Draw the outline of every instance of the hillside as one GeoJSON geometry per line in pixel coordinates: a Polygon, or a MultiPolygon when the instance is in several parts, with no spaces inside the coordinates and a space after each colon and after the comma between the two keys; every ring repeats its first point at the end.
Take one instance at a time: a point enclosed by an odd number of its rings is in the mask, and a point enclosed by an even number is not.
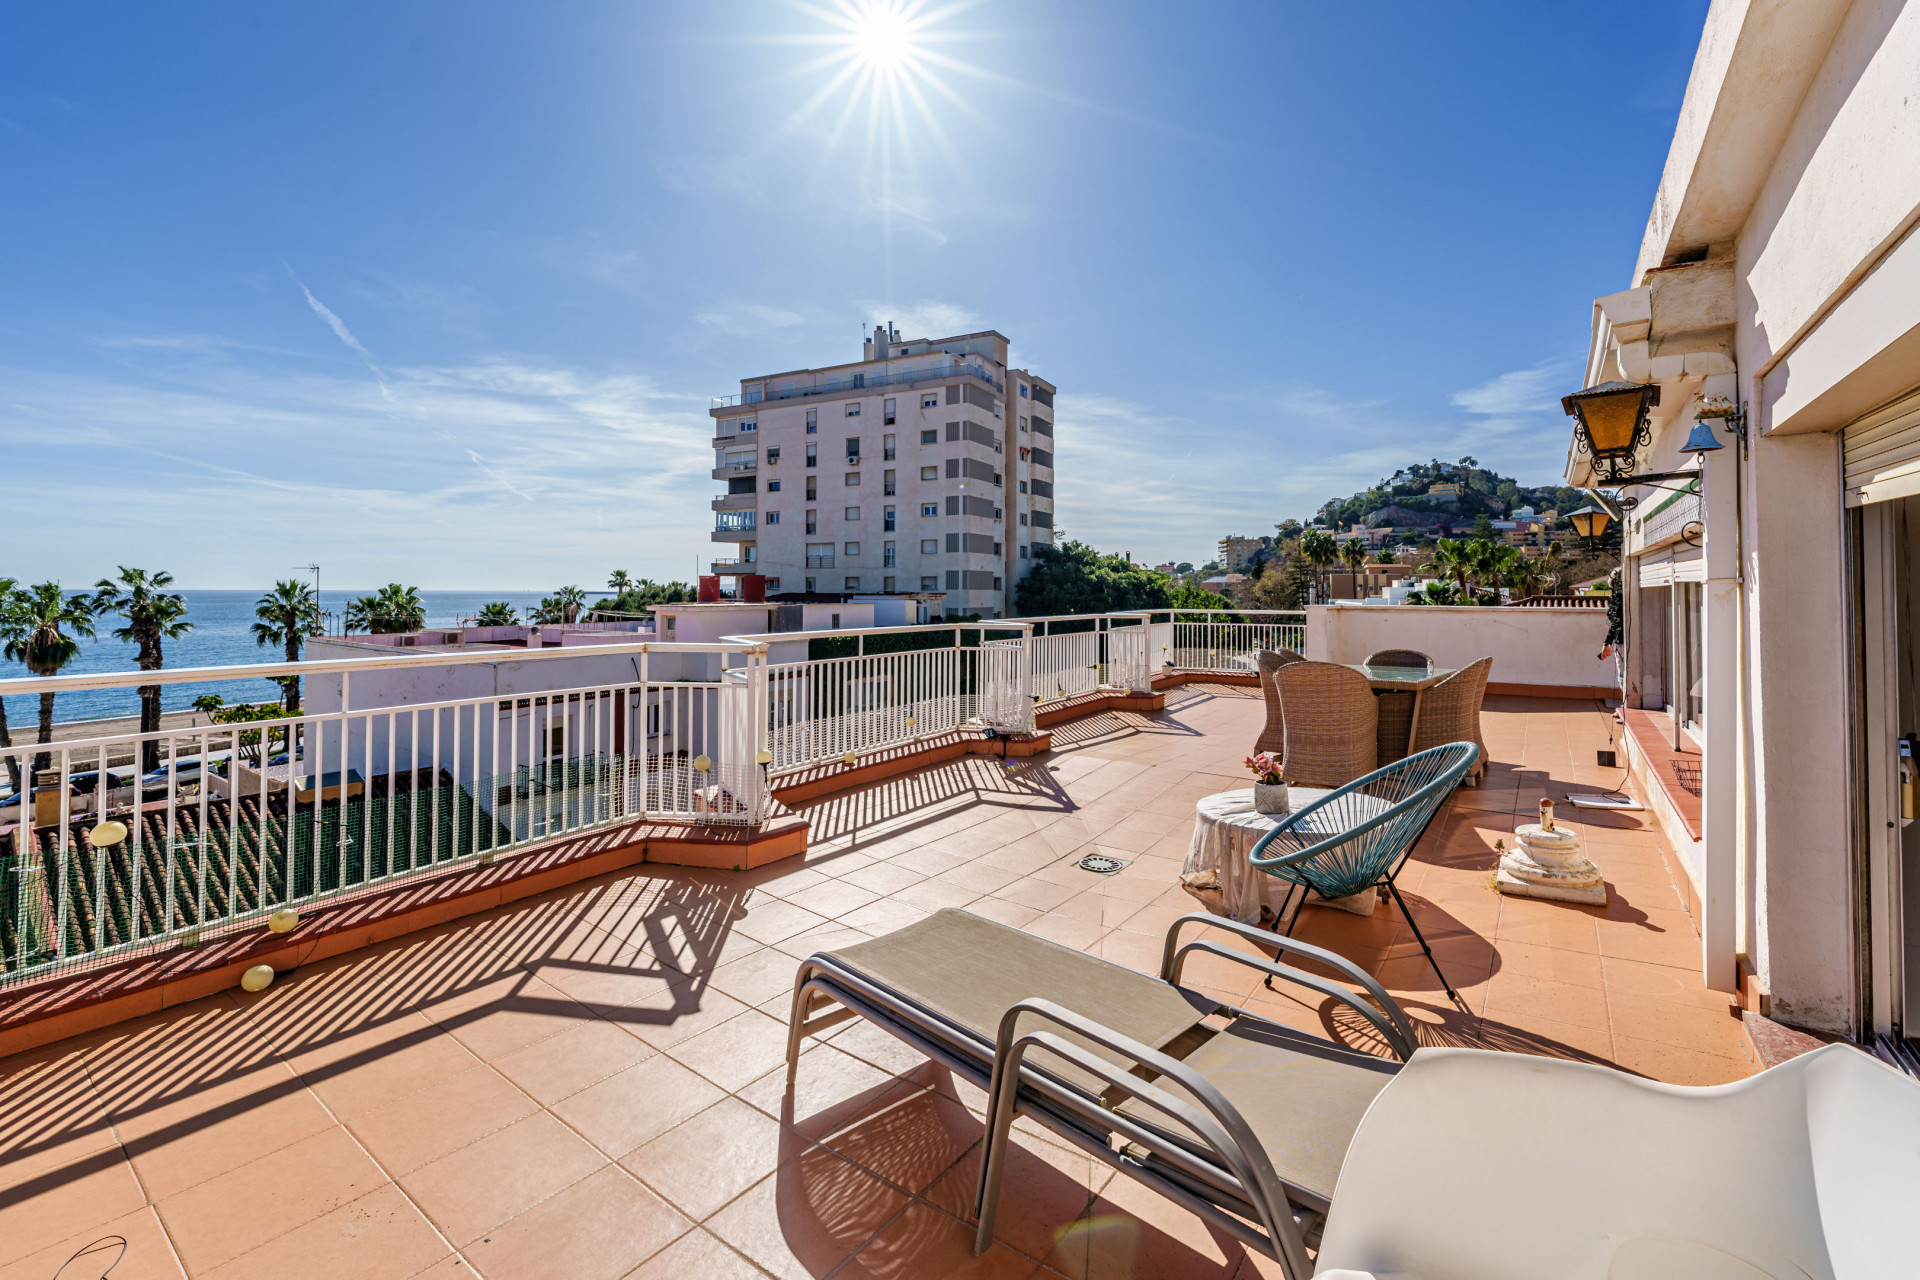
{"type": "Polygon", "coordinates": [[[1482,516],[1499,520],[1518,508],[1532,508],[1537,514],[1550,510],[1563,514],[1585,504],[1587,498],[1580,491],[1564,485],[1526,486],[1478,465],[1475,459],[1467,457],[1451,464],[1436,459],[1404,468],[1366,490],[1327,502],[1312,519],[1311,524],[1340,530],[1381,525],[1429,528],[1466,528],[1482,516]],[[1432,492],[1435,486],[1458,485],[1459,492],[1432,492]]]}

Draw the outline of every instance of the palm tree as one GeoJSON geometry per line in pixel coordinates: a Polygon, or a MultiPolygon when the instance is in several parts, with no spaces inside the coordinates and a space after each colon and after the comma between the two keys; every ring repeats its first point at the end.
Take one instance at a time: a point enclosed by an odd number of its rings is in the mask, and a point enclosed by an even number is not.
{"type": "Polygon", "coordinates": [[[564,621],[564,607],[555,595],[542,598],[538,605],[528,610],[528,622],[533,625],[545,625],[558,624],[564,621]]]}
{"type": "MultiPolygon", "coordinates": [[[[80,653],[76,637],[94,638],[92,602],[83,594],[69,596],[52,580],[14,593],[0,626],[0,637],[4,637],[6,658],[24,663],[32,675],[46,677],[55,676],[80,653]]],[[[51,743],[55,693],[40,693],[37,744],[51,743]]],[[[49,767],[51,752],[38,752],[32,765],[35,772],[49,767]]]]}
{"type": "Polygon", "coordinates": [[[1470,553],[1465,543],[1452,538],[1440,538],[1435,545],[1433,564],[1438,570],[1454,579],[1456,595],[1463,598],[1467,595],[1467,579],[1471,565],[1470,553]]]}
{"type": "Polygon", "coordinates": [[[1359,538],[1352,538],[1341,545],[1340,552],[1342,560],[1355,574],[1359,573],[1365,561],[1366,551],[1359,538]]]}
{"type": "Polygon", "coordinates": [[[1337,558],[1337,548],[1333,535],[1322,529],[1312,529],[1303,533],[1299,540],[1299,552],[1315,568],[1322,600],[1326,597],[1325,571],[1337,558]]]}
{"type": "Polygon", "coordinates": [[[625,570],[615,570],[608,579],[608,588],[617,596],[625,593],[633,584],[633,580],[625,570]]]}
{"type": "Polygon", "coordinates": [[[395,634],[418,631],[426,624],[426,610],[417,588],[391,583],[375,594],[358,598],[349,603],[346,618],[347,630],[373,634],[395,634]]]}
{"type": "Polygon", "coordinates": [[[1523,554],[1516,554],[1509,559],[1503,573],[1503,582],[1523,599],[1529,598],[1539,593],[1543,578],[1540,562],[1523,554]]]}
{"type": "Polygon", "coordinates": [[[517,612],[508,602],[497,601],[484,604],[475,616],[474,625],[484,627],[507,626],[517,625],[519,618],[517,612]]]}
{"type": "MultiPolygon", "coordinates": [[[[91,607],[96,614],[119,613],[128,624],[113,631],[116,639],[137,644],[136,664],[143,672],[163,669],[163,640],[179,639],[193,629],[183,596],[165,590],[174,580],[165,570],[149,575],[144,570],[120,566],[118,579],[99,579],[91,607]]],[[[156,734],[161,726],[161,685],[139,686],[141,735],[156,734]]],[[[141,772],[150,772],[159,767],[160,745],[156,739],[146,739],[141,746],[141,772]]]]}
{"type": "MultiPolygon", "coordinates": [[[[285,661],[291,664],[300,661],[301,648],[306,638],[321,633],[322,621],[316,595],[312,587],[297,580],[282,580],[258,600],[252,632],[258,646],[278,645],[282,647],[285,661]]],[[[283,705],[289,714],[298,714],[300,710],[300,687],[299,676],[278,678],[283,690],[283,705]]]]}
{"type": "Polygon", "coordinates": [[[568,624],[576,623],[587,600],[585,591],[577,585],[568,585],[559,589],[551,598],[560,608],[562,615],[559,621],[568,624]]]}
{"type": "MultiPolygon", "coordinates": [[[[4,620],[16,604],[20,594],[16,579],[0,577],[0,627],[4,627],[4,620]]],[[[8,753],[6,758],[10,784],[16,796],[20,794],[20,771],[18,758],[8,753]]],[[[7,720],[4,698],[0,698],[0,747],[12,748],[10,727],[7,720]]]]}

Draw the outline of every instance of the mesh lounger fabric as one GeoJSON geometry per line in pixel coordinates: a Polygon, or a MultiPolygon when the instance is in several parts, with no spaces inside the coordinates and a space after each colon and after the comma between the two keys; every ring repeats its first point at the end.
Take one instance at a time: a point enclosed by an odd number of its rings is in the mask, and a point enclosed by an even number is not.
{"type": "MultiPolygon", "coordinates": [[[[890,934],[827,953],[837,963],[984,1039],[990,1047],[997,1039],[1001,1017],[1014,1002],[1035,997],[1048,999],[1158,1050],[1165,1048],[1199,1023],[1215,1002],[1154,978],[955,908],[948,908],[890,934]]],[[[1091,1077],[1053,1062],[1048,1067],[1083,1088],[1098,1088],[1091,1077]]],[[[1088,1045],[1096,1053],[1118,1062],[1109,1051],[1088,1045]]]]}
{"type": "MultiPolygon", "coordinates": [[[[1324,1200],[1331,1200],[1349,1144],[1370,1104],[1401,1068],[1399,1063],[1344,1048],[1276,1024],[1240,1019],[1189,1054],[1183,1061],[1221,1091],[1248,1122],[1281,1180],[1324,1200]]],[[[1118,1109],[1144,1122],[1156,1123],[1156,1112],[1130,1100],[1118,1109]]],[[[1182,1092],[1171,1080],[1157,1082],[1176,1094],[1182,1092]]]]}

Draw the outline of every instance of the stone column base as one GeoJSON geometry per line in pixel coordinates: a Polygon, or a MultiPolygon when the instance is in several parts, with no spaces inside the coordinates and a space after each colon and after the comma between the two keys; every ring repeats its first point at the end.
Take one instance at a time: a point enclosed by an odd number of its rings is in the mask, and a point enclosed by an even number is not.
{"type": "Polygon", "coordinates": [[[1601,873],[1580,851],[1578,833],[1559,825],[1550,831],[1537,824],[1527,824],[1516,829],[1516,847],[1502,856],[1496,878],[1496,887],[1503,894],[1602,906],[1606,903],[1606,887],[1601,873]]]}

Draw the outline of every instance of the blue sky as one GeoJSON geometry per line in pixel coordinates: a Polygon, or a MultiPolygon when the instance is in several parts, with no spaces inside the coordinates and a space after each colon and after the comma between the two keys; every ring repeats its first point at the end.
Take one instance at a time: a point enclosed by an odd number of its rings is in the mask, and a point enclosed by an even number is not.
{"type": "Polygon", "coordinates": [[[922,4],[908,67],[893,61],[886,94],[847,68],[845,9],[784,4],[462,3],[15,6],[0,57],[0,409],[11,577],[88,583],[119,562],[169,570],[190,587],[253,587],[317,559],[330,583],[502,589],[600,581],[610,569],[681,578],[712,551],[707,403],[751,374],[857,358],[863,327],[890,318],[915,335],[997,327],[1022,363],[1059,384],[1059,523],[1070,535],[1146,560],[1207,558],[1221,534],[1262,532],[1412,461],[1469,454],[1533,484],[1555,479],[1567,439],[1556,397],[1577,385],[1591,297],[1626,286],[1704,15],[1705,0],[1579,5],[922,4]]]}

